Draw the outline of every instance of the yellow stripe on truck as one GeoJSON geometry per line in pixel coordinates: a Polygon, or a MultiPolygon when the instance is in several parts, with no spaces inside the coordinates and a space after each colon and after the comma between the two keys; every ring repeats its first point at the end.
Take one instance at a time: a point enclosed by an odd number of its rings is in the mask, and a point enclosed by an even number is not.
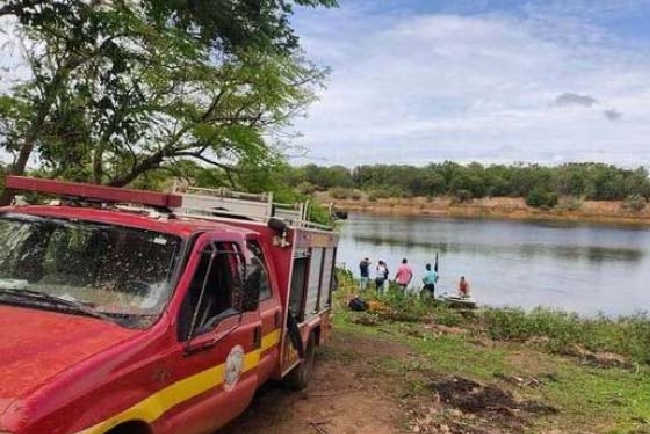
{"type": "MultiPolygon", "coordinates": [[[[214,388],[221,386],[223,382],[225,365],[221,364],[178,381],[167,387],[153,394],[122,412],[76,434],[103,434],[112,428],[122,423],[134,420],[138,420],[151,424],[174,407],[214,388]]],[[[262,338],[261,349],[251,351],[245,354],[244,364],[242,373],[248,372],[259,365],[261,353],[271,348],[279,343],[280,330],[276,329],[262,338]]]]}
{"type": "Polygon", "coordinates": [[[261,347],[261,352],[266,351],[279,343],[280,339],[280,329],[276,329],[271,332],[262,338],[261,347]]]}

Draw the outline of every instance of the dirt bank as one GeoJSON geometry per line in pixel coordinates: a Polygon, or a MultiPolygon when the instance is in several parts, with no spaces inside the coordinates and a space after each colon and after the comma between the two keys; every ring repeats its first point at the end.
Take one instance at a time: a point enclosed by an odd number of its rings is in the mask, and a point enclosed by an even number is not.
{"type": "Polygon", "coordinates": [[[630,369],[625,359],[612,353],[591,352],[578,347],[569,352],[559,352],[533,341],[493,340],[481,334],[481,324],[470,319],[453,326],[441,324],[451,319],[449,312],[433,311],[433,320],[404,322],[368,313],[346,312],[343,306],[347,296],[342,293],[336,298],[335,329],[333,337],[321,351],[311,386],[302,393],[290,392],[276,386],[262,391],[245,414],[217,434],[400,434],[409,433],[432,434],[491,434],[524,433],[545,434],[650,433],[650,369],[644,364],[630,369]],[[375,321],[359,321],[365,316],[373,316],[375,321]]]}
{"type": "Polygon", "coordinates": [[[314,378],[309,388],[301,393],[290,392],[279,387],[268,387],[260,393],[248,411],[228,427],[215,434],[399,434],[400,416],[398,406],[391,395],[391,384],[382,384],[386,379],[375,375],[367,363],[388,354],[407,354],[402,346],[353,335],[337,333],[320,355],[314,378]]]}
{"type": "Polygon", "coordinates": [[[424,216],[458,218],[485,218],[527,220],[547,220],[589,222],[608,224],[643,225],[650,225],[650,206],[639,212],[627,211],[621,202],[605,202],[585,201],[577,202],[572,199],[561,199],[559,204],[553,209],[544,210],[527,206],[523,198],[485,198],[472,200],[466,203],[456,203],[448,197],[424,198],[402,198],[380,199],[370,202],[366,196],[362,195],[358,200],[348,199],[334,199],[326,192],[322,192],[317,195],[317,200],[322,204],[334,203],[337,209],[346,211],[382,215],[411,216],[424,216]]]}

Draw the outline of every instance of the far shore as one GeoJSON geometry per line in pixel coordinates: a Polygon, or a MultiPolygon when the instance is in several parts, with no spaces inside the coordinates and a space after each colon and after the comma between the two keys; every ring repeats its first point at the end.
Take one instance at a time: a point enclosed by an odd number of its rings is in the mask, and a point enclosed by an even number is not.
{"type": "Polygon", "coordinates": [[[317,196],[319,202],[323,204],[333,203],[336,209],[353,213],[406,217],[425,216],[443,218],[529,220],[622,225],[650,226],[650,211],[649,207],[637,212],[625,210],[622,202],[606,202],[584,201],[578,203],[574,200],[564,199],[553,209],[541,209],[527,206],[523,198],[482,198],[463,203],[455,203],[450,197],[421,198],[394,198],[369,201],[366,197],[342,199],[333,198],[326,192],[321,192],[317,196]]]}

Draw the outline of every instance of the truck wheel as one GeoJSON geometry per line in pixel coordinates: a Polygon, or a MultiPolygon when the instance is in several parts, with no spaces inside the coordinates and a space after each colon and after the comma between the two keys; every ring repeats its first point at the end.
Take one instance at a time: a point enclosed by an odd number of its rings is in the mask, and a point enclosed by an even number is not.
{"type": "Polygon", "coordinates": [[[303,362],[296,366],[286,377],[286,383],[288,387],[296,391],[300,391],[307,387],[315,364],[316,348],[315,336],[311,333],[307,346],[305,350],[303,362]]]}

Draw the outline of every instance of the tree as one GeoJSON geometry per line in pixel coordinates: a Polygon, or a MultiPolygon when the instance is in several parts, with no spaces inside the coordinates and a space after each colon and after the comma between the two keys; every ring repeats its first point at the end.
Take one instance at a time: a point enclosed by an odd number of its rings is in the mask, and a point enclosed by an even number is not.
{"type": "MultiPolygon", "coordinates": [[[[296,7],[338,7],[336,0],[266,0],[248,1],[226,0],[144,0],[140,4],[147,21],[158,28],[172,26],[184,34],[191,36],[194,40],[223,53],[234,54],[253,47],[256,51],[272,54],[293,54],[299,47],[299,39],[288,22],[296,7]]],[[[22,25],[35,27],[46,25],[58,19],[72,20],[76,17],[81,17],[78,12],[95,8],[125,5],[125,2],[116,2],[108,0],[5,0],[4,5],[0,6],[0,16],[16,16],[22,25]]]]}
{"type": "MultiPolygon", "coordinates": [[[[278,31],[267,36],[266,44],[244,38],[251,21],[250,11],[228,10],[232,14],[245,14],[228,28],[220,27],[221,17],[197,16],[189,3],[181,5],[177,20],[162,20],[163,15],[176,13],[170,7],[178,2],[151,1],[143,8],[122,2],[72,1],[66,3],[23,0],[0,7],[0,15],[12,13],[21,20],[20,34],[32,44],[24,51],[34,77],[0,100],[0,134],[5,148],[17,155],[10,171],[21,175],[34,151],[52,176],[122,186],[133,182],[148,171],[172,165],[182,159],[191,159],[223,168],[225,174],[234,171],[240,160],[245,159],[248,165],[274,158],[282,150],[264,139],[272,132],[288,125],[292,117],[300,114],[314,98],[314,88],[322,83],[325,73],[294,53],[296,41],[292,31],[281,17],[291,13],[282,2],[265,3],[255,31],[262,37],[267,24],[278,31]],[[270,9],[281,8],[280,20],[271,24],[270,9]],[[188,30],[193,20],[202,25],[199,36],[188,30]]],[[[324,0],[297,2],[311,6],[334,3],[324,0]]],[[[5,204],[10,198],[6,193],[2,199],[5,204]]]]}

